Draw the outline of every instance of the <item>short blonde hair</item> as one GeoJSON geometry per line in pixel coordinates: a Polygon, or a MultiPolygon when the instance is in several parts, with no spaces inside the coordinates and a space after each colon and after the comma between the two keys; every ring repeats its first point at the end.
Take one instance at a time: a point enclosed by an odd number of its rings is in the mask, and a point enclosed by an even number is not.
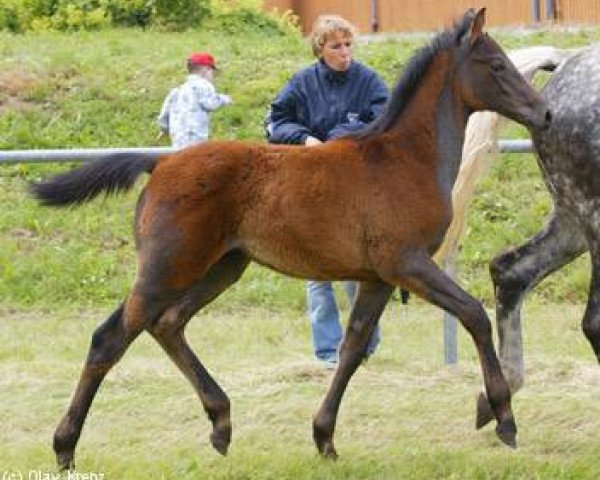
{"type": "Polygon", "coordinates": [[[351,38],[354,37],[356,29],[352,24],[339,15],[320,15],[315,20],[312,31],[309,37],[310,43],[315,57],[320,57],[322,52],[327,35],[328,35],[334,32],[341,32],[351,38]]]}

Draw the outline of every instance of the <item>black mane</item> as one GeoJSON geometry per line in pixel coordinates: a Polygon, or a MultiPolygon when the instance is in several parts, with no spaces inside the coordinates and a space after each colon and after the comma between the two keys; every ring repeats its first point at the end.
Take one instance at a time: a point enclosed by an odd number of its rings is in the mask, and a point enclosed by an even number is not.
{"type": "Polygon", "coordinates": [[[390,96],[382,114],[370,124],[364,128],[348,136],[354,138],[363,138],[388,131],[405,109],[425,74],[431,62],[440,51],[456,46],[467,32],[476,12],[470,8],[461,20],[455,23],[453,29],[448,29],[440,33],[427,45],[418,50],[409,60],[390,96]]]}

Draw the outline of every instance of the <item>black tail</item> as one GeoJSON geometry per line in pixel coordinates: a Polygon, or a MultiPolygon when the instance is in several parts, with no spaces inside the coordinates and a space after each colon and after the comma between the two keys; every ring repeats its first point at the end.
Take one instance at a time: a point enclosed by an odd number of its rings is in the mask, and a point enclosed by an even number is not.
{"type": "Polygon", "coordinates": [[[91,200],[104,191],[107,195],[125,191],[131,188],[141,173],[146,172],[150,173],[156,164],[160,154],[150,153],[127,153],[123,154],[112,154],[84,164],[77,168],[44,181],[30,184],[30,193],[44,205],[59,206],[74,204],[80,204],[91,200]]]}

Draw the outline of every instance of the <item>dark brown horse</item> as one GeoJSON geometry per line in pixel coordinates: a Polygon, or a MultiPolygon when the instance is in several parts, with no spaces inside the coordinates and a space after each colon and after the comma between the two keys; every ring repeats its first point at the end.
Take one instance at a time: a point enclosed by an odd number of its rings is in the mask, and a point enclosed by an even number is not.
{"type": "Polygon", "coordinates": [[[452,216],[451,191],[459,166],[466,120],[474,110],[491,109],[529,126],[543,128],[551,119],[544,102],[515,69],[498,45],[483,32],[484,10],[469,10],[455,27],[440,34],[412,58],[393,93],[385,113],[363,133],[315,147],[273,146],[232,141],[204,143],[158,159],[147,155],[120,155],[100,159],[32,187],[35,195],[47,205],[66,205],[86,202],[101,193],[128,189],[142,172],[152,172],[136,209],[135,231],[138,256],[137,278],[127,299],[94,333],[86,363],[70,405],[55,433],[54,446],[60,467],[73,465],[74,451],[90,405],[105,375],[142,331],[149,331],[193,385],[213,425],[211,443],[224,455],[231,440],[230,401],[187,344],[184,334],[185,325],[195,313],[239,279],[251,260],[291,276],[324,280],[356,280],[360,282],[340,354],[340,360],[328,392],[313,421],[313,437],[320,454],[335,458],[333,435],[339,406],[348,382],[363,358],[368,340],[395,286],[402,286],[456,316],[472,336],[480,358],[487,395],[491,403],[501,440],[515,446],[516,427],[511,409],[509,388],[504,378],[493,346],[490,321],[481,305],[444,274],[430,258],[440,244],[452,216]]]}

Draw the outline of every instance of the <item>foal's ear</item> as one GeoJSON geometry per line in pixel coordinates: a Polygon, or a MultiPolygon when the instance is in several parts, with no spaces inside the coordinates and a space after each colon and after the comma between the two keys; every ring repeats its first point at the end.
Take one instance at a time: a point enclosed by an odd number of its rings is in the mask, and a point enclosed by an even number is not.
{"type": "Polygon", "coordinates": [[[483,27],[485,23],[485,13],[486,9],[483,6],[476,14],[472,21],[470,29],[469,40],[469,44],[473,45],[483,32],[483,27]]]}

